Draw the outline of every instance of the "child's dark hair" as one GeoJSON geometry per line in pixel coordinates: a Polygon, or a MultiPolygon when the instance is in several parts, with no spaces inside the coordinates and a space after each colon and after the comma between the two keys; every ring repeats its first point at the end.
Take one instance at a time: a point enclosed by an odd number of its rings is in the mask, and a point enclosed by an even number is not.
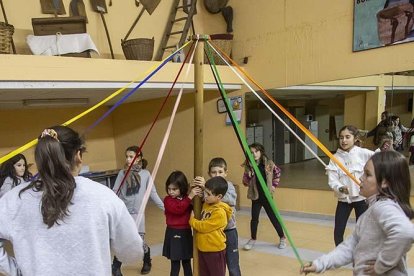
{"type": "Polygon", "coordinates": [[[142,159],[141,161],[142,165],[142,169],[146,169],[148,165],[148,161],[146,159],[142,159]]]}
{"type": "MultiPolygon", "coordinates": [[[[260,152],[261,154],[260,160],[259,164],[260,163],[264,164],[264,160],[269,158],[267,156],[267,154],[266,156],[265,150],[263,145],[259,143],[253,143],[249,145],[249,148],[253,148],[260,152]]],[[[250,163],[246,161],[246,164],[250,163]]]]}
{"type": "Polygon", "coordinates": [[[41,211],[43,218],[43,222],[50,228],[55,224],[59,224],[69,213],[68,207],[71,202],[76,184],[72,171],[77,165],[76,155],[80,152],[80,156],[85,151],[84,142],[77,132],[66,126],[55,126],[44,130],[38,141],[35,151],[35,159],[39,174],[39,178],[31,183],[29,186],[20,191],[20,195],[25,191],[29,189],[36,191],[43,191],[41,202],[41,211]]]}
{"type": "Polygon", "coordinates": [[[205,184],[205,187],[211,191],[216,196],[221,194],[223,196],[226,194],[228,187],[227,181],[222,177],[220,176],[210,178],[205,184]]]}
{"type": "Polygon", "coordinates": [[[357,127],[356,127],[352,125],[346,125],[344,126],[339,130],[338,135],[338,136],[340,135],[342,131],[347,130],[356,138],[361,136],[360,135],[357,127]]]}
{"type": "Polygon", "coordinates": [[[183,196],[187,194],[189,186],[187,179],[184,173],[180,171],[173,171],[167,179],[165,187],[167,193],[168,195],[168,186],[172,184],[172,185],[176,185],[179,189],[180,191],[180,195],[183,196]]]}
{"type": "Polygon", "coordinates": [[[18,186],[16,185],[20,185],[21,179],[17,177],[14,165],[21,160],[23,160],[25,165],[25,171],[22,177],[24,181],[28,181],[32,176],[32,175],[28,170],[27,162],[25,156],[22,154],[18,154],[5,161],[2,165],[1,163],[0,172],[0,187],[3,185],[6,178],[9,177],[13,180],[13,185],[18,186]]]}
{"type": "Polygon", "coordinates": [[[216,157],[210,160],[208,167],[210,173],[211,169],[211,168],[216,167],[220,167],[224,169],[226,172],[227,168],[227,164],[225,160],[222,158],[220,157],[216,157]]]}
{"type": "Polygon", "coordinates": [[[399,116],[398,115],[395,115],[391,116],[392,121],[395,122],[396,122],[397,119],[399,119],[399,121],[397,125],[395,126],[401,127],[401,120],[399,116]]]}
{"type": "MultiPolygon", "coordinates": [[[[124,151],[126,152],[131,151],[137,153],[137,152],[139,149],[139,147],[135,145],[131,146],[130,146],[124,151]]],[[[144,158],[143,157],[143,152],[141,151],[139,151],[138,157],[144,158]]]]}
{"type": "Polygon", "coordinates": [[[411,206],[410,201],[411,180],[408,163],[405,157],[400,153],[396,151],[385,151],[383,152],[378,152],[371,157],[373,164],[379,193],[378,197],[382,197],[389,198],[397,202],[409,219],[414,218],[414,211],[411,206]],[[387,182],[388,186],[384,188],[380,187],[384,180],[387,182]]]}

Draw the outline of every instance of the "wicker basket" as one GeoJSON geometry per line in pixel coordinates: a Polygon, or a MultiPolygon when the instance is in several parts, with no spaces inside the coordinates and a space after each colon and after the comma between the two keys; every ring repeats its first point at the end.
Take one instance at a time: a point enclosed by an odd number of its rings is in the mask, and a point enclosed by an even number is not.
{"type": "Polygon", "coordinates": [[[154,48],[154,38],[150,39],[146,38],[137,38],[139,39],[134,39],[126,40],[122,41],[121,44],[124,54],[127,60],[144,60],[148,61],[152,59],[154,48]]]}
{"type": "Polygon", "coordinates": [[[12,25],[4,23],[5,22],[0,22],[0,54],[10,54],[10,47],[12,39],[12,36],[14,32],[14,28],[12,25]]]}
{"type": "MultiPolygon", "coordinates": [[[[233,39],[233,35],[231,34],[214,34],[209,36],[211,37],[210,38],[212,43],[214,47],[219,49],[225,53],[230,57],[231,55],[233,39]]],[[[216,65],[226,65],[226,64],[223,60],[223,59],[218,56],[214,50],[212,54],[216,65]]],[[[208,63],[208,60],[206,58],[205,63],[208,63]]]]}

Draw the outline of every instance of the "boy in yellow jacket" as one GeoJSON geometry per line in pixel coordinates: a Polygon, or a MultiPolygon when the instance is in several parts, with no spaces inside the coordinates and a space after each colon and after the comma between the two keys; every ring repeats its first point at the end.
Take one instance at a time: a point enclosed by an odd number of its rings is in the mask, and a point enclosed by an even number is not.
{"type": "Polygon", "coordinates": [[[227,182],[221,175],[210,179],[205,183],[204,196],[204,202],[201,215],[201,220],[198,220],[192,217],[189,222],[192,228],[197,231],[196,238],[196,245],[198,250],[199,262],[199,276],[225,276],[226,270],[226,259],[225,255],[226,243],[226,237],[224,230],[227,225],[228,221],[232,214],[232,209],[226,204],[221,202],[221,200],[226,193],[228,188],[227,182]]]}

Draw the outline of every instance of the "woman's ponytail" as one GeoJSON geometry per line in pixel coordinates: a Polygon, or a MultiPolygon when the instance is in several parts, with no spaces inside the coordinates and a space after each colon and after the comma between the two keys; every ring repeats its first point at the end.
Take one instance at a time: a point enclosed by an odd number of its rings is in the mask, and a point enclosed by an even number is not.
{"type": "Polygon", "coordinates": [[[43,221],[49,228],[63,220],[69,213],[68,207],[71,202],[76,184],[72,172],[76,164],[75,158],[78,151],[84,151],[83,142],[78,133],[68,127],[60,126],[56,126],[49,129],[44,130],[38,141],[35,151],[35,159],[39,174],[39,178],[33,182],[19,193],[31,188],[36,191],[42,191],[41,210],[43,221]]]}

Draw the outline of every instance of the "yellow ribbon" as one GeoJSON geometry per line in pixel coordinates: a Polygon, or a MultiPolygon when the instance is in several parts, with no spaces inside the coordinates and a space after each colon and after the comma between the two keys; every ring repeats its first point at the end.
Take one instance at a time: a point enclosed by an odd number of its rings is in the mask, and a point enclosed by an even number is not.
{"type": "MultiPolygon", "coordinates": [[[[142,79],[142,77],[147,75],[158,67],[158,65],[162,63],[173,55],[187,46],[187,45],[193,41],[190,40],[165,59],[157,63],[143,74],[134,80],[130,82],[110,95],[100,102],[80,114],[65,122],[61,125],[65,126],[69,125],[74,122],[96,109],[126,90],[130,85],[136,82],[140,79],[142,79]]],[[[37,144],[38,139],[36,138],[22,146],[12,151],[4,156],[0,158],[0,164],[3,163],[14,156],[32,147],[37,144]]]]}

